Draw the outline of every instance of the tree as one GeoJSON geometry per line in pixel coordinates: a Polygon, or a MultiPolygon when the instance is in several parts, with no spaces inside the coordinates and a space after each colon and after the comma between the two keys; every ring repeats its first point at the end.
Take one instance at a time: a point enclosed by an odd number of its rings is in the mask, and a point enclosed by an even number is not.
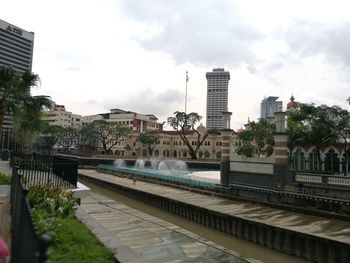
{"type": "Polygon", "coordinates": [[[97,120],[88,125],[85,129],[85,135],[89,140],[93,140],[94,137],[102,146],[105,153],[110,153],[112,148],[122,142],[131,130],[129,127],[123,126],[115,122],[108,122],[104,120],[97,120]]]}
{"type": "Polygon", "coordinates": [[[295,147],[302,144],[302,141],[305,136],[305,135],[302,124],[298,121],[294,120],[292,116],[294,112],[290,111],[288,114],[287,123],[287,127],[286,131],[288,136],[287,142],[287,146],[289,150],[290,154],[290,158],[292,156],[293,150],[295,147]]]}
{"type": "Polygon", "coordinates": [[[142,133],[137,137],[137,141],[141,142],[146,149],[149,156],[152,156],[153,152],[159,141],[159,136],[156,131],[150,130],[152,131],[147,131],[142,133]]]}
{"type": "Polygon", "coordinates": [[[337,134],[340,141],[344,146],[345,159],[344,170],[344,174],[346,177],[347,173],[348,157],[348,155],[350,149],[348,141],[350,136],[350,114],[348,111],[337,106],[333,106],[330,110],[331,114],[331,119],[333,120],[336,134],[337,134]]]}
{"type": "Polygon", "coordinates": [[[250,129],[242,131],[237,137],[244,143],[235,151],[239,154],[249,157],[255,153],[259,156],[264,155],[268,156],[272,155],[273,151],[274,141],[273,135],[275,131],[275,125],[269,123],[264,119],[259,119],[258,123],[254,121],[250,123],[250,129]]]}
{"type": "Polygon", "coordinates": [[[300,141],[300,145],[313,145],[316,149],[317,155],[318,169],[321,170],[321,155],[320,151],[321,147],[327,146],[335,142],[337,138],[337,134],[335,130],[335,123],[332,118],[333,109],[325,105],[322,105],[317,107],[313,104],[301,104],[301,107],[297,110],[290,116],[291,120],[297,122],[301,126],[303,131],[303,135],[300,141]]]}
{"type": "Polygon", "coordinates": [[[208,132],[202,135],[198,130],[194,128],[196,124],[203,118],[197,114],[199,113],[190,112],[192,113],[187,114],[184,112],[175,111],[174,113],[175,117],[168,117],[168,123],[172,128],[178,132],[184,144],[188,147],[188,151],[192,159],[197,159],[197,154],[201,146],[208,135],[208,132]],[[196,134],[196,141],[194,147],[191,144],[187,136],[191,134],[196,134]]]}
{"type": "Polygon", "coordinates": [[[41,111],[43,107],[50,107],[52,103],[51,99],[46,96],[28,96],[15,110],[13,115],[14,119],[14,132],[15,138],[17,142],[22,148],[24,150],[28,151],[32,145],[40,135],[41,130],[43,129],[44,123],[42,119],[42,113],[41,111]]]}
{"type": "MultiPolygon", "coordinates": [[[[21,75],[11,67],[0,67],[0,132],[2,130],[4,116],[6,112],[14,113],[18,107],[30,97],[30,89],[38,85],[39,81],[39,76],[30,72],[26,72],[21,75]]],[[[0,133],[0,142],[2,138],[2,133],[0,133]]]]}
{"type": "Polygon", "coordinates": [[[47,123],[45,121],[37,144],[39,148],[43,149],[49,153],[50,153],[54,145],[56,145],[60,137],[59,137],[62,132],[64,128],[60,126],[56,125],[50,125],[47,123]]]}

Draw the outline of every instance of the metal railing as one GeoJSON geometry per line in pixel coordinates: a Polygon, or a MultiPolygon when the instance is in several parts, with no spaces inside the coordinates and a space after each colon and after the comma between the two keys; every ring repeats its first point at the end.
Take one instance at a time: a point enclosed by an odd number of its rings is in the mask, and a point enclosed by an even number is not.
{"type": "Polygon", "coordinates": [[[11,256],[11,263],[43,263],[48,262],[48,248],[52,240],[47,236],[38,236],[37,230],[31,211],[31,209],[27,197],[28,190],[24,186],[21,179],[22,176],[18,173],[18,167],[13,167],[11,189],[11,212],[12,218],[11,225],[12,233],[11,256]]]}
{"type": "Polygon", "coordinates": [[[70,188],[78,186],[77,185],[78,162],[72,159],[59,156],[53,156],[33,154],[16,153],[12,153],[10,162],[11,166],[17,165],[19,169],[18,172],[23,175],[23,182],[27,188],[30,184],[50,184],[56,187],[70,188]]]}

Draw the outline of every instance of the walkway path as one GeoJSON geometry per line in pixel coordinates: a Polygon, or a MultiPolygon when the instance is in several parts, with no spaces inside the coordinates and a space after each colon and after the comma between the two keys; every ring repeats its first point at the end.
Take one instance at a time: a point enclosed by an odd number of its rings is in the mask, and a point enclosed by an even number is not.
{"type": "Polygon", "coordinates": [[[216,197],[203,195],[183,190],[145,182],[139,181],[134,185],[132,180],[98,172],[94,170],[84,170],[80,169],[79,174],[122,185],[131,188],[161,196],[200,207],[252,221],[275,226],[285,229],[295,231],[345,243],[350,245],[350,222],[297,213],[268,207],[231,200],[222,199],[216,197]]]}
{"type": "Polygon", "coordinates": [[[231,262],[235,263],[254,262],[259,262],[254,260],[245,260],[240,258],[232,251],[219,246],[199,236],[172,224],[130,208],[122,204],[116,202],[96,193],[91,193],[86,197],[82,198],[80,206],[76,214],[107,247],[117,250],[116,258],[121,262],[125,263],[158,262],[231,262]]]}

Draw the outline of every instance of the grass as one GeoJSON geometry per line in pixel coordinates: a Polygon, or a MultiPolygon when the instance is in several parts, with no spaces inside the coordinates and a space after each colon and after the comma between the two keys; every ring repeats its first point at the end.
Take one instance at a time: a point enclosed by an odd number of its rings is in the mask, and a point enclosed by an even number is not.
{"type": "Polygon", "coordinates": [[[0,173],[0,185],[7,185],[11,184],[11,176],[6,175],[2,173],[0,173]]]}
{"type": "Polygon", "coordinates": [[[74,263],[87,262],[102,263],[117,262],[114,258],[114,253],[103,245],[90,231],[86,226],[77,219],[72,217],[59,219],[60,229],[57,234],[57,242],[49,248],[50,254],[50,261],[53,263],[63,262],[61,263],[69,262],[74,263]]]}

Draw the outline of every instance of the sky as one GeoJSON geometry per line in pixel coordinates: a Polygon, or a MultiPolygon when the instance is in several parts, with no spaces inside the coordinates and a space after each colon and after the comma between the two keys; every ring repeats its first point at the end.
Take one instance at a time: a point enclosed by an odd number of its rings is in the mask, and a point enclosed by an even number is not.
{"type": "Polygon", "coordinates": [[[228,0],[72,0],[49,1],[39,0],[13,0],[1,2],[0,19],[26,30],[35,32],[33,66],[32,71],[40,76],[41,85],[33,91],[34,95],[49,95],[56,103],[65,105],[67,110],[77,114],[86,115],[109,112],[113,107],[148,114],[155,114],[162,123],[176,111],[184,111],[185,103],[186,70],[189,76],[187,112],[196,112],[203,117],[202,122],[205,126],[206,104],[206,73],[219,66],[230,72],[228,110],[232,112],[231,127],[236,130],[249,120],[256,120],[260,115],[260,102],[266,96],[278,96],[285,108],[292,94],[298,102],[333,105],[338,105],[349,110],[346,100],[350,94],[350,1],[304,0],[242,0],[238,1],[228,0]]]}

